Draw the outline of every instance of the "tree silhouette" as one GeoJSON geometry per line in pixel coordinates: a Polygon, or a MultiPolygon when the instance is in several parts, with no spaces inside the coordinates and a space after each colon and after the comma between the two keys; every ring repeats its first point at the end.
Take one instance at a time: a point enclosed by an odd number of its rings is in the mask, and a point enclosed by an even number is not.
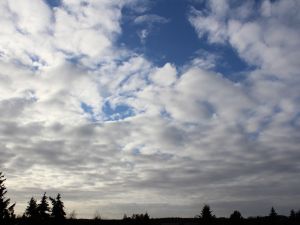
{"type": "Polygon", "coordinates": [[[240,224],[243,218],[240,212],[236,210],[230,215],[230,220],[232,224],[240,224]]]}
{"type": "Polygon", "coordinates": [[[26,217],[34,219],[34,218],[38,218],[39,214],[38,210],[38,206],[36,200],[32,197],[28,203],[28,207],[26,208],[25,215],[26,217]]]}
{"type": "Polygon", "coordinates": [[[144,215],[144,220],[149,220],[150,218],[149,214],[146,212],[144,215]]]}
{"type": "Polygon", "coordinates": [[[273,206],[270,211],[269,218],[269,219],[272,224],[277,224],[279,217],[278,219],[278,215],[275,210],[273,206]]]}
{"type": "Polygon", "coordinates": [[[230,215],[230,219],[234,221],[238,221],[242,219],[242,216],[240,212],[236,210],[230,215]]]}
{"type": "Polygon", "coordinates": [[[4,176],[1,171],[0,174],[0,222],[3,221],[15,218],[14,212],[14,208],[15,204],[10,205],[10,199],[5,197],[5,196],[7,192],[6,188],[4,184],[4,183],[6,180],[4,177],[4,176]]]}
{"type": "Polygon", "coordinates": [[[125,219],[123,218],[126,222],[127,219],[127,221],[130,220],[131,222],[131,224],[148,224],[150,220],[150,217],[148,213],[146,212],[145,214],[141,213],[143,214],[133,214],[131,218],[129,217],[125,219]]]}
{"type": "Polygon", "coordinates": [[[198,217],[203,221],[208,224],[212,222],[212,221],[215,217],[216,216],[212,215],[212,211],[210,210],[210,206],[208,205],[204,205],[200,214],[198,217]]]}
{"type": "Polygon", "coordinates": [[[124,214],[123,216],[123,220],[127,220],[131,218],[126,215],[128,214],[124,214]]]}
{"type": "Polygon", "coordinates": [[[46,195],[46,191],[43,196],[39,205],[38,206],[38,211],[40,218],[44,220],[49,218],[50,208],[49,209],[49,204],[47,200],[48,199],[46,195]]]}
{"type": "Polygon", "coordinates": [[[300,221],[300,210],[298,210],[295,214],[295,218],[300,221]]]}
{"type": "Polygon", "coordinates": [[[61,200],[61,196],[58,192],[56,199],[54,199],[50,197],[50,198],[52,205],[52,211],[51,215],[54,219],[59,220],[64,220],[66,215],[65,211],[64,210],[64,204],[61,200]]]}
{"type": "Polygon", "coordinates": [[[276,218],[278,215],[275,210],[274,207],[272,207],[269,215],[270,218],[276,218]]]}
{"type": "Polygon", "coordinates": [[[96,210],[94,217],[94,220],[101,220],[101,214],[99,210],[96,210]]]}
{"type": "Polygon", "coordinates": [[[205,205],[202,210],[201,213],[201,218],[204,219],[209,219],[213,218],[212,211],[211,212],[210,207],[209,205],[205,205]]]}
{"type": "Polygon", "coordinates": [[[296,218],[296,214],[294,210],[292,209],[290,212],[290,216],[288,217],[292,220],[295,220],[296,218]]]}

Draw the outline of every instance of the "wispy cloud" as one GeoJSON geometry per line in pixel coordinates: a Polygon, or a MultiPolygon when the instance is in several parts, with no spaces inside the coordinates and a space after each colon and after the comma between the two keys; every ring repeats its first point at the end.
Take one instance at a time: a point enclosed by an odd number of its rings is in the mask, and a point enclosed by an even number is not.
{"type": "Polygon", "coordinates": [[[153,31],[156,25],[157,26],[159,24],[165,24],[169,22],[170,22],[170,20],[164,17],[158,15],[152,14],[146,14],[138,16],[133,21],[135,25],[139,25],[144,27],[137,32],[139,33],[137,33],[142,43],[145,43],[148,37],[153,31]]]}
{"type": "Polygon", "coordinates": [[[142,15],[135,18],[134,21],[135,24],[153,24],[157,23],[162,24],[170,22],[168,21],[170,20],[166,18],[158,15],[152,14],[144,14],[146,15],[142,15]]]}
{"type": "MultiPolygon", "coordinates": [[[[155,216],[194,216],[203,202],[209,202],[221,214],[226,214],[234,208],[245,207],[245,202],[251,202],[248,214],[254,214],[275,203],[285,210],[289,207],[296,207],[295,196],[299,196],[299,181],[295,179],[299,172],[300,109],[299,100],[299,62],[300,55],[298,1],[266,1],[260,6],[245,3],[231,5],[231,1],[209,1],[205,10],[191,9],[188,19],[200,38],[212,45],[229,45],[248,64],[254,66],[252,71],[245,71],[245,79],[235,82],[214,71],[217,56],[203,53],[197,55],[181,68],[171,63],[158,66],[141,55],[117,45],[115,40],[121,35],[122,7],[132,7],[132,1],[86,1],[85,5],[77,1],[68,0],[51,9],[44,1],[9,1],[0,2],[0,154],[0,164],[6,175],[9,191],[17,202],[18,213],[22,213],[30,196],[39,194],[46,190],[50,193],[59,191],[65,196],[67,209],[76,209],[81,216],[91,216],[90,211],[99,207],[106,217],[119,217],[126,213],[132,213],[134,206],[155,216]],[[170,211],[163,212],[167,205],[170,211]],[[83,202],[88,211],[82,209],[83,202]],[[278,201],[273,196],[281,196],[278,201]]],[[[154,14],[144,14],[133,21],[146,29],[140,38],[147,38],[148,24],[166,24],[170,20],[154,14]]]]}

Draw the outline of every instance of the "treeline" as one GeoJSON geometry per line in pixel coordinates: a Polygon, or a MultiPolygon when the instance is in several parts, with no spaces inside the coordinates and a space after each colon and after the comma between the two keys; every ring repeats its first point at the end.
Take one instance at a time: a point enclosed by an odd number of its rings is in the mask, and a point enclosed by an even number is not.
{"type": "Polygon", "coordinates": [[[150,218],[149,213],[141,214],[134,214],[131,216],[124,215],[122,220],[102,220],[100,214],[95,215],[94,219],[77,219],[74,210],[67,219],[63,201],[61,199],[61,195],[59,194],[54,198],[46,196],[45,192],[39,202],[33,197],[30,199],[23,215],[16,217],[14,211],[15,203],[11,204],[10,199],[6,197],[7,191],[4,183],[6,179],[0,171],[0,225],[62,225],[89,225],[93,224],[122,225],[139,224],[160,225],[164,224],[167,225],[300,225],[300,210],[296,211],[292,210],[291,211],[289,216],[278,215],[274,207],[272,207],[268,216],[260,217],[252,217],[244,218],[240,212],[236,210],[227,218],[223,217],[216,217],[211,210],[209,205],[204,205],[199,215],[197,215],[193,218],[164,218],[158,219],[150,218]]]}
{"type": "Polygon", "coordinates": [[[7,191],[4,183],[6,180],[2,172],[0,172],[0,225],[5,224],[9,224],[7,225],[14,224],[42,224],[46,221],[49,221],[58,223],[62,223],[66,219],[66,215],[64,207],[64,203],[61,200],[61,195],[57,194],[56,198],[47,197],[45,192],[39,203],[33,197],[29,200],[28,205],[24,213],[21,217],[16,218],[14,211],[14,206],[15,208],[16,203],[10,205],[10,199],[6,197],[7,191]],[[51,208],[50,205],[48,199],[51,203],[51,208]]]}

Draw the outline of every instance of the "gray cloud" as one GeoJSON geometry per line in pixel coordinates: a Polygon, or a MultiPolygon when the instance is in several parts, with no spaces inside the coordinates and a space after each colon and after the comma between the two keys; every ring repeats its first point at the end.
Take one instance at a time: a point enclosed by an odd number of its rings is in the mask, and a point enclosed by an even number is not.
{"type": "MultiPolygon", "coordinates": [[[[240,207],[244,215],[256,215],[273,205],[283,213],[293,207],[297,208],[300,185],[296,178],[300,171],[299,162],[300,119],[299,88],[299,41],[298,17],[286,15],[286,10],[299,7],[296,1],[279,1],[262,5],[260,15],[250,22],[246,18],[251,17],[253,9],[242,4],[235,8],[218,1],[211,1],[208,5],[212,8],[205,14],[193,8],[189,19],[200,37],[207,32],[210,42],[229,43],[247,63],[255,65],[256,69],[246,74],[246,78],[238,83],[214,72],[214,57],[201,54],[181,69],[169,63],[161,67],[157,67],[143,57],[125,49],[119,50],[114,44],[114,38],[120,33],[121,3],[88,4],[84,7],[66,0],[64,6],[56,9],[45,8],[41,0],[35,6],[41,9],[29,28],[26,9],[5,1],[0,4],[1,25],[4,33],[0,39],[1,52],[0,57],[0,166],[5,173],[10,197],[17,202],[17,213],[22,213],[29,198],[33,195],[37,197],[45,191],[51,195],[61,192],[69,210],[76,209],[80,217],[92,217],[91,211],[99,209],[105,217],[120,217],[125,213],[148,211],[152,216],[195,216],[205,202],[211,204],[217,215],[226,215],[240,207]],[[132,108],[134,114],[124,119],[116,121],[106,121],[103,107],[108,100],[113,108],[121,104],[132,108]],[[10,11],[4,11],[8,6],[18,14],[18,21],[10,20],[10,11]],[[89,105],[94,113],[93,118],[81,107],[82,102],[89,105]],[[39,62],[25,52],[43,59],[46,63],[31,70],[39,62]],[[19,27],[24,32],[10,35],[19,27]],[[65,10],[67,6],[74,14],[68,14],[65,10]],[[50,29],[55,33],[50,34],[43,32],[50,29]],[[80,205],[85,205],[88,211],[84,211],[80,205]],[[79,63],[73,64],[77,56],[79,63]],[[14,40],[15,46],[9,45],[14,40]],[[22,63],[17,65],[15,59],[22,63]],[[237,12],[234,17],[232,11],[237,12]]],[[[138,19],[143,22],[150,18],[154,23],[161,19],[149,16],[138,19]]]]}

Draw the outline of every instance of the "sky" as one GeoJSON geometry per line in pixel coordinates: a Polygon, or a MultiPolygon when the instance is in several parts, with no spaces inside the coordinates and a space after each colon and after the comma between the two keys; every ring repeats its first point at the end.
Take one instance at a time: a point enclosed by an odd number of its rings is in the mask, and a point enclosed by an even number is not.
{"type": "Polygon", "coordinates": [[[290,209],[300,209],[300,62],[300,0],[251,0],[245,1],[229,0],[48,0],[0,0],[0,168],[7,178],[8,197],[16,203],[16,214],[22,215],[31,196],[39,200],[45,191],[51,197],[60,192],[68,213],[75,210],[78,218],[92,218],[97,211],[105,218],[122,218],[124,214],[148,212],[151,217],[193,217],[199,213],[204,204],[209,204],[216,216],[229,216],[236,208],[245,216],[267,215],[273,205],[279,214],[289,214],[290,209]]]}

